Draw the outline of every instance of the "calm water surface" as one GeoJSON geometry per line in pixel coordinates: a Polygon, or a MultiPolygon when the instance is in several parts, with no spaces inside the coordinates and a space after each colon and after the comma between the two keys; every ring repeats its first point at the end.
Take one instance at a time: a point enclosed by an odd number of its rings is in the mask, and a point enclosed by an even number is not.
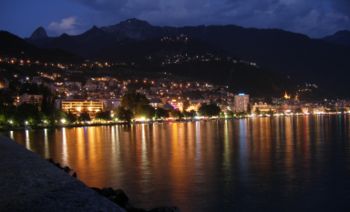
{"type": "Polygon", "coordinates": [[[45,158],[52,158],[56,161],[72,168],[77,172],[78,178],[89,186],[122,188],[126,191],[135,206],[147,208],[158,206],[178,206],[183,211],[333,211],[350,211],[350,116],[312,116],[308,117],[262,118],[245,120],[211,121],[180,123],[141,124],[129,126],[112,126],[69,128],[46,130],[13,131],[5,134],[45,158]]]}

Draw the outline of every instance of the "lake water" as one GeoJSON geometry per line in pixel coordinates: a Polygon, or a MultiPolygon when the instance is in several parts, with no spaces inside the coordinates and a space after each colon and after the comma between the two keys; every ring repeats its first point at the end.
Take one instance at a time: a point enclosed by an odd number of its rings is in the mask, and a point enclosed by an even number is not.
{"type": "Polygon", "coordinates": [[[13,131],[5,134],[32,151],[46,158],[51,158],[62,164],[67,165],[76,171],[79,179],[89,186],[122,188],[129,196],[133,204],[138,207],[149,208],[157,206],[177,206],[183,211],[350,211],[350,116],[309,116],[210,121],[174,123],[139,124],[130,126],[108,126],[69,128],[46,130],[13,131]]]}

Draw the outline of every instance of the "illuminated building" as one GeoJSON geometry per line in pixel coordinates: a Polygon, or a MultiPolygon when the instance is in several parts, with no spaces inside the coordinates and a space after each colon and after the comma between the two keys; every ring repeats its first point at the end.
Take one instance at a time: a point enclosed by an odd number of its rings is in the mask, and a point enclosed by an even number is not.
{"type": "Polygon", "coordinates": [[[234,111],[238,113],[243,112],[248,112],[249,102],[249,95],[243,94],[245,93],[241,93],[239,94],[234,96],[234,111]]]}
{"type": "Polygon", "coordinates": [[[193,111],[198,112],[200,105],[200,103],[196,103],[198,104],[190,104],[186,109],[187,112],[189,112],[193,111]]]}
{"type": "Polygon", "coordinates": [[[159,108],[163,106],[163,104],[161,100],[157,98],[152,98],[150,101],[150,105],[155,108],[159,108]]]}
{"type": "Polygon", "coordinates": [[[8,80],[0,76],[0,89],[4,89],[7,88],[9,83],[8,80]]]}
{"type": "Polygon", "coordinates": [[[260,102],[258,103],[254,103],[252,106],[251,111],[252,113],[256,113],[258,111],[261,113],[265,113],[276,112],[276,108],[273,106],[266,103],[260,102]]]}
{"type": "Polygon", "coordinates": [[[291,96],[287,94],[289,93],[285,92],[284,97],[284,99],[288,100],[291,99],[291,96]]]}
{"type": "Polygon", "coordinates": [[[175,99],[172,99],[170,103],[173,107],[175,110],[179,110],[179,111],[183,112],[183,103],[175,99]]]}
{"type": "Polygon", "coordinates": [[[84,112],[88,113],[91,117],[94,117],[96,114],[97,113],[104,110],[104,101],[102,100],[84,100],[74,99],[72,100],[61,100],[61,104],[60,105],[62,110],[66,112],[70,112],[76,115],[79,115],[84,112]]]}
{"type": "Polygon", "coordinates": [[[22,104],[29,104],[36,105],[39,109],[40,111],[43,99],[43,95],[37,95],[23,94],[23,95],[15,97],[14,101],[14,105],[17,106],[18,106],[22,104]]]}

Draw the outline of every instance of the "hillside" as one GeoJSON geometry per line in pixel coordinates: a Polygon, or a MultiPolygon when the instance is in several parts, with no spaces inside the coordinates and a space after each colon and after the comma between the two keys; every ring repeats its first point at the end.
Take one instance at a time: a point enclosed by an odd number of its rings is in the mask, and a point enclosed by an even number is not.
{"type": "Polygon", "coordinates": [[[46,49],[37,47],[29,43],[21,38],[10,33],[5,31],[0,31],[0,54],[7,56],[20,57],[32,59],[37,59],[45,61],[49,61],[51,62],[58,61],[76,62],[82,60],[76,56],[61,49],[46,49]]]}

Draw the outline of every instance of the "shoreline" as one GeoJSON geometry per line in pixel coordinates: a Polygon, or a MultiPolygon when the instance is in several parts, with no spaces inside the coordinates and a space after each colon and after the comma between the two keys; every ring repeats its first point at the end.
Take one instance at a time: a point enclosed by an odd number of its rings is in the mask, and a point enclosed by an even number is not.
{"type": "Polygon", "coordinates": [[[59,125],[37,126],[20,126],[16,127],[6,126],[0,126],[0,132],[18,131],[23,130],[31,130],[52,129],[70,128],[83,127],[89,127],[112,126],[116,126],[125,125],[127,126],[141,124],[167,123],[195,122],[201,121],[224,120],[235,120],[244,119],[265,118],[269,118],[292,117],[302,117],[319,116],[323,116],[336,115],[341,116],[350,115],[350,112],[328,112],[330,113],[308,114],[284,114],[264,115],[243,115],[243,116],[228,118],[230,117],[206,117],[186,119],[159,120],[138,121],[128,122],[120,122],[98,123],[87,123],[59,125]]]}

